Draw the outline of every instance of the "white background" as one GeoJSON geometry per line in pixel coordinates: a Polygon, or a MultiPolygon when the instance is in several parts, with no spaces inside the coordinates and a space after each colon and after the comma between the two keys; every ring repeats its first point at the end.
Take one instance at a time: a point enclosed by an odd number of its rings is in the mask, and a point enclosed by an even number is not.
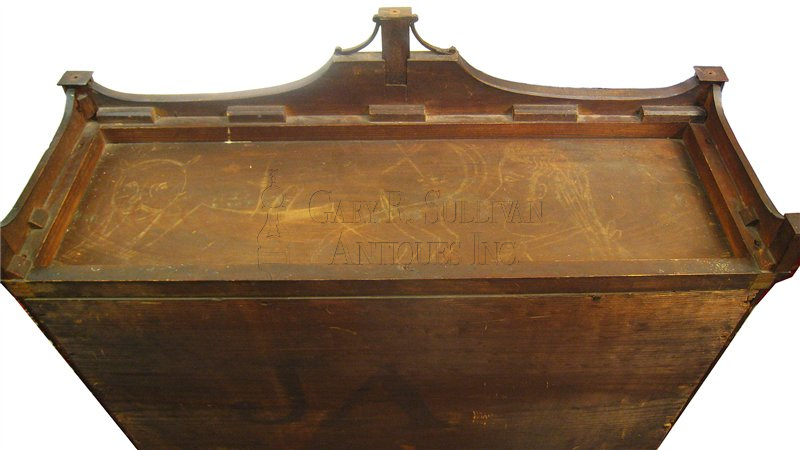
{"type": "MultiPolygon", "coordinates": [[[[407,2],[421,18],[417,28],[426,40],[443,48],[454,44],[473,66],[501,78],[538,84],[584,87],[659,87],[674,84],[693,75],[692,65],[723,65],[732,81],[726,85],[723,96],[726,113],[749,160],[780,212],[800,212],[798,121],[798,14],[785,3],[677,2],[576,3],[572,2],[523,3],[407,2]]],[[[140,1],[119,3],[83,0],[46,4],[20,1],[0,3],[0,214],[10,210],[50,141],[63,114],[64,95],[55,84],[65,70],[95,70],[95,80],[113,89],[138,93],[178,93],[217,92],[264,87],[293,81],[313,72],[327,60],[337,44],[347,48],[360,42],[372,32],[372,16],[383,2],[268,3],[140,1]]],[[[800,448],[797,430],[800,419],[800,350],[800,278],[780,283],[757,307],[661,447],[665,449],[769,449],[800,448]]],[[[10,295],[4,289],[0,294],[0,449],[128,449],[130,443],[10,295]]]]}

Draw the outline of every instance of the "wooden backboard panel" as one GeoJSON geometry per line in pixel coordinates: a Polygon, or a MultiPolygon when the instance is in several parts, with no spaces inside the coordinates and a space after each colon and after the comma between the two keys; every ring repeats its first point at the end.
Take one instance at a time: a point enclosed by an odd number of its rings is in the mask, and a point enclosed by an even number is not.
{"type": "Polygon", "coordinates": [[[171,266],[189,263],[210,266],[221,264],[258,265],[275,278],[296,278],[291,266],[318,266],[321,271],[340,269],[330,276],[350,276],[370,270],[368,266],[397,266],[391,277],[419,276],[429,266],[448,266],[447,276],[460,277],[474,273],[476,266],[507,265],[503,273],[519,276],[534,275],[531,262],[727,258],[732,255],[713,211],[681,141],[662,139],[488,139],[468,140],[271,142],[110,144],[106,148],[54,262],[66,265],[127,265],[171,266]],[[641,216],[658,223],[657,232],[641,216]]]}
{"type": "Polygon", "coordinates": [[[749,309],[746,291],[553,296],[333,299],[169,300],[34,300],[25,305],[44,324],[44,329],[136,445],[141,448],[418,448],[655,448],[668,431],[687,400],[749,309]]]}

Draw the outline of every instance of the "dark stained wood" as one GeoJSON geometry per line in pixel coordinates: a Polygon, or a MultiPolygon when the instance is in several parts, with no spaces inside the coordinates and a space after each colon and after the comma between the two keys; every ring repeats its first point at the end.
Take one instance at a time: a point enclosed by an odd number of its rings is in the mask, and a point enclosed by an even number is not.
{"type": "Polygon", "coordinates": [[[101,123],[152,123],[156,121],[157,114],[154,108],[150,107],[101,107],[96,112],[96,120],[101,123]]]}
{"type": "Polygon", "coordinates": [[[391,7],[389,8],[380,8],[377,16],[382,29],[382,55],[385,66],[385,77],[386,85],[407,85],[407,64],[410,54],[410,45],[409,38],[411,22],[414,18],[411,12],[411,8],[405,7],[391,7]]]}
{"type": "Polygon", "coordinates": [[[728,77],[722,67],[716,66],[695,66],[695,73],[697,77],[700,81],[715,82],[719,82],[723,83],[729,81],[728,77]]]}
{"type": "Polygon", "coordinates": [[[579,114],[577,105],[514,105],[512,112],[513,119],[516,121],[547,122],[577,122],[579,114]]]}
{"type": "Polygon", "coordinates": [[[181,448],[198,444],[208,448],[541,448],[654,448],[667,433],[685,401],[748,309],[747,291],[552,296],[371,298],[210,300],[31,300],[25,304],[107,409],[118,412],[117,421],[139,448],[181,448]]]}
{"type": "Polygon", "coordinates": [[[382,122],[424,122],[426,119],[425,109],[423,105],[370,105],[368,112],[370,120],[382,122]]]}
{"type": "Polygon", "coordinates": [[[136,445],[143,448],[656,448],[751,310],[774,284],[793,275],[800,263],[800,214],[779,214],[753,172],[722,111],[721,90],[728,77],[720,67],[696,67],[694,77],[670,87],[653,89],[588,89],[547,87],[499,80],[472,68],[456,51],[421,42],[430,52],[409,52],[410,28],[418,18],[407,8],[382,8],[374,19],[383,44],[382,53],[357,53],[369,42],[337,52],[317,73],[286,86],[234,93],[172,96],[123,94],[96,84],[88,72],[67,72],[61,80],[67,100],[64,118],[52,143],[2,227],[2,280],[136,445]]]}
{"type": "Polygon", "coordinates": [[[256,106],[252,105],[250,106],[231,106],[227,108],[226,114],[229,121],[234,122],[286,122],[286,111],[284,106],[280,105],[274,105],[256,106]]]}
{"type": "Polygon", "coordinates": [[[652,106],[646,105],[642,107],[641,113],[643,122],[672,122],[701,121],[705,116],[705,109],[695,106],[652,106]]]}
{"type": "Polygon", "coordinates": [[[72,152],[86,125],[85,119],[77,110],[78,104],[75,100],[75,92],[68,89],[66,93],[66,105],[63,119],[50,146],[43,156],[15,205],[2,222],[2,231],[0,231],[0,242],[2,242],[2,267],[4,271],[13,256],[28,257],[27,253],[23,251],[26,239],[35,237],[44,231],[40,229],[30,231],[27,222],[34,210],[42,208],[60,172],[59,168],[63,167],[72,152]]]}
{"type": "Polygon", "coordinates": [[[779,243],[783,244],[780,248],[784,249],[781,257],[775,269],[779,277],[783,278],[787,278],[793,275],[798,269],[800,261],[795,255],[800,254],[800,214],[796,213],[786,214],[786,220],[783,222],[782,227],[779,231],[779,243]]]}

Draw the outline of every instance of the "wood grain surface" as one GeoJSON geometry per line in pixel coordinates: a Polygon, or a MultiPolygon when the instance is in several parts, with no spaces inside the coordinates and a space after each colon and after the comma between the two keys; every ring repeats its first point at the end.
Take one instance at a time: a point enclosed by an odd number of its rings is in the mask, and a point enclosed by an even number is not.
{"type": "Polygon", "coordinates": [[[459,297],[208,300],[30,300],[24,304],[138,448],[168,448],[656,448],[749,307],[745,291],[492,297],[459,297]]]}
{"type": "Polygon", "coordinates": [[[500,80],[472,68],[455,49],[436,48],[419,37],[410,8],[382,8],[374,20],[383,44],[382,53],[358,53],[369,43],[337,51],[326,65],[309,77],[278,87],[231,93],[168,96],[119,93],[94,82],[91,72],[67,72],[60,81],[68,98],[61,127],[0,231],[2,284],[14,295],[138,448],[574,448],[656,448],[751,310],[775,283],[792,276],[800,264],[800,214],[780,214],[767,196],[726,121],[719,98],[727,77],[721,67],[696,67],[692,78],[669,87],[652,89],[599,89],[548,87],[500,80]],[[410,32],[429,51],[409,52],[410,32]]]}
{"type": "Polygon", "coordinates": [[[106,148],[53,263],[63,265],[145,265],[156,267],[189,263],[200,265],[257,265],[274,279],[297,277],[292,266],[317,266],[320,275],[331,271],[332,278],[366,273],[373,266],[395,266],[398,270],[386,272],[393,278],[418,277],[432,266],[448,267],[447,276],[462,277],[477,266],[483,266],[481,274],[493,274],[492,266],[514,266],[501,269],[516,276],[532,276],[532,263],[563,261],[599,261],[716,258],[732,256],[719,224],[681,141],[662,139],[488,139],[480,140],[340,141],[307,142],[110,144],[106,148]],[[659,223],[654,235],[652,223],[659,223]]]}

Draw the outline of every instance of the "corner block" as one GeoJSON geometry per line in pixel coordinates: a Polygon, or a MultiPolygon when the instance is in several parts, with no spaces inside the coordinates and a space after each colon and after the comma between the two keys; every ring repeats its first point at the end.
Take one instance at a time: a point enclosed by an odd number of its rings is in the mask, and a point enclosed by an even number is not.
{"type": "Polygon", "coordinates": [[[76,87],[80,87],[88,85],[92,80],[93,71],[66,71],[63,75],[57,84],[65,88],[76,87]]]}
{"type": "Polygon", "coordinates": [[[704,82],[714,82],[725,83],[729,80],[723,68],[718,66],[694,66],[695,74],[699,81],[704,82]]]}

